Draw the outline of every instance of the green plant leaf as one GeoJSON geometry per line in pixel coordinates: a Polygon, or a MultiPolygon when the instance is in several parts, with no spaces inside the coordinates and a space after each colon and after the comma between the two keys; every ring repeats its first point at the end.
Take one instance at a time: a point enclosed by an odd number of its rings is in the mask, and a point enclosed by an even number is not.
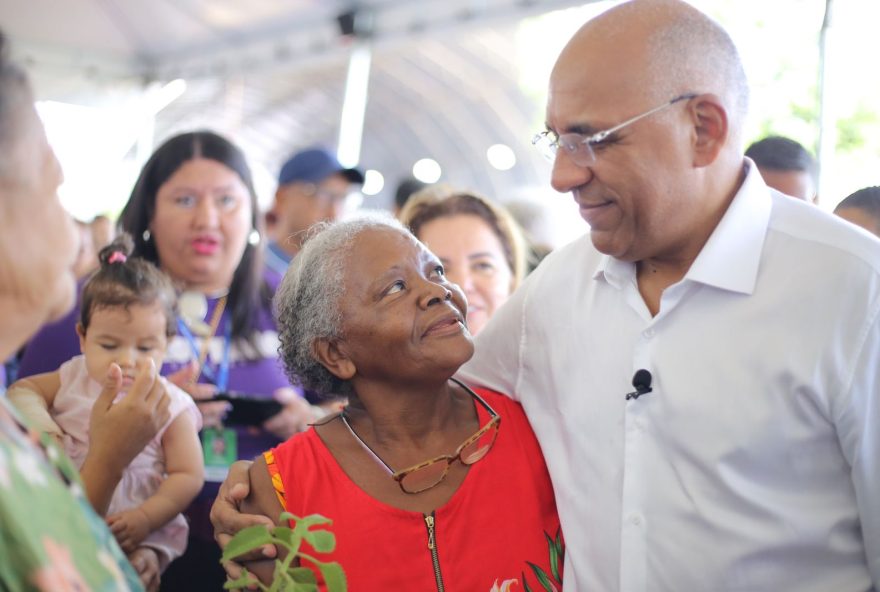
{"type": "Polygon", "coordinates": [[[522,583],[524,590],[524,592],[533,592],[526,579],[525,574],[521,572],[522,579],[522,583]]]}
{"type": "Polygon", "coordinates": [[[297,525],[303,525],[307,529],[311,528],[311,527],[316,525],[325,524],[330,525],[334,521],[319,514],[312,514],[297,520],[297,525]]]}
{"type": "Polygon", "coordinates": [[[332,520],[317,514],[313,514],[302,518],[298,518],[292,515],[295,522],[293,533],[295,537],[304,538],[308,534],[309,530],[312,526],[327,524],[327,525],[332,524],[332,520]]]}
{"type": "Polygon", "coordinates": [[[257,578],[244,569],[241,576],[234,580],[229,580],[225,582],[223,588],[226,590],[232,590],[247,587],[248,585],[258,583],[257,578]]]}
{"type": "Polygon", "coordinates": [[[278,526],[272,529],[271,534],[292,547],[298,542],[299,537],[294,537],[294,530],[286,526],[278,526]]]}
{"type": "Polygon", "coordinates": [[[560,582],[558,565],[559,557],[555,542],[546,532],[544,534],[548,544],[549,554],[549,563],[552,575],[555,581],[560,582]]]}
{"type": "Polygon", "coordinates": [[[294,581],[298,583],[308,583],[317,584],[317,579],[314,572],[309,567],[296,567],[290,569],[289,574],[294,581]]]}
{"type": "Polygon", "coordinates": [[[335,548],[336,542],[334,533],[324,530],[307,531],[304,536],[305,540],[310,544],[315,551],[322,553],[327,553],[332,552],[335,548]]]}
{"type": "Polygon", "coordinates": [[[344,573],[340,564],[336,562],[330,562],[326,563],[318,562],[317,564],[324,579],[328,592],[347,592],[347,582],[344,573]]]}
{"type": "Polygon", "coordinates": [[[230,541],[224,550],[221,561],[229,561],[243,554],[256,549],[264,545],[273,543],[274,542],[268,529],[265,525],[256,525],[244,529],[237,533],[230,541]]]}
{"type": "Polygon", "coordinates": [[[285,592],[291,590],[295,590],[296,581],[295,581],[282,562],[276,560],[275,563],[271,591],[285,592]]]}
{"type": "Polygon", "coordinates": [[[279,520],[279,524],[288,524],[292,520],[298,522],[301,518],[289,512],[285,511],[280,515],[279,520]]]}
{"type": "Polygon", "coordinates": [[[335,534],[325,529],[308,530],[313,526],[333,524],[331,519],[315,514],[300,518],[287,512],[281,514],[280,525],[270,530],[262,525],[247,528],[238,533],[230,542],[224,551],[222,561],[230,560],[268,544],[278,545],[288,550],[283,559],[275,559],[272,585],[268,588],[246,572],[241,578],[223,585],[225,589],[238,589],[256,583],[261,590],[271,592],[318,592],[317,578],[314,571],[306,567],[291,567],[293,561],[306,560],[317,566],[321,573],[325,583],[327,592],[347,592],[347,582],[342,568],[337,562],[323,562],[305,553],[299,551],[304,538],[319,554],[334,551],[336,543],[335,534]],[[294,528],[288,526],[292,521],[294,528]]]}
{"type": "Polygon", "coordinates": [[[557,590],[544,570],[539,566],[531,562],[525,562],[530,566],[536,577],[543,588],[547,592],[557,592],[557,590]]]}

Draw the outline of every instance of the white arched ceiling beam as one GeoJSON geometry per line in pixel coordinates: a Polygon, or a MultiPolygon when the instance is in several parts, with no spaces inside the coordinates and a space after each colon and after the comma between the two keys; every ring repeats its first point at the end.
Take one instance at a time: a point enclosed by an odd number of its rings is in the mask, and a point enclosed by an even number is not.
{"type": "MultiPolygon", "coordinates": [[[[429,56],[436,66],[445,70],[448,76],[447,80],[451,87],[466,90],[469,96],[457,104],[455,113],[450,113],[449,117],[466,123],[471,130],[466,139],[470,153],[480,158],[479,162],[472,162],[474,173],[485,176],[492,188],[492,195],[500,196],[509,189],[513,177],[522,177],[520,168],[502,172],[486,166],[486,149],[494,143],[501,142],[511,146],[519,161],[526,162],[529,158],[523,138],[527,136],[531,121],[530,113],[525,112],[510,99],[519,93],[516,73],[509,62],[500,68],[480,60],[471,47],[450,47],[434,44],[429,56]]],[[[519,183],[525,183],[527,179],[521,178],[519,183]]]]}
{"type": "MultiPolygon", "coordinates": [[[[461,108],[462,103],[468,101],[469,89],[457,88],[449,84],[449,77],[437,74],[432,60],[426,59],[426,51],[419,51],[416,57],[401,59],[392,71],[397,79],[401,95],[408,97],[414,105],[415,118],[408,130],[420,137],[426,149],[426,156],[430,156],[441,163],[444,171],[444,179],[459,184],[475,177],[475,155],[470,149],[473,135],[481,133],[476,121],[470,114],[465,114],[461,108]]],[[[479,183],[480,188],[486,183],[479,183]]]]}
{"type": "MultiPolygon", "coordinates": [[[[249,30],[234,31],[202,43],[149,57],[150,75],[159,79],[187,78],[209,75],[221,67],[228,73],[244,70],[250,72],[281,62],[310,61],[321,55],[328,54],[337,58],[346,52],[345,42],[341,42],[335,16],[326,5],[314,3],[297,18],[272,19],[268,22],[256,24],[249,30]]],[[[453,31],[508,24],[529,16],[587,3],[582,0],[499,0],[476,2],[472,0],[362,1],[357,3],[365,10],[372,10],[375,25],[371,39],[374,45],[395,44],[437,36],[453,31]]]]}

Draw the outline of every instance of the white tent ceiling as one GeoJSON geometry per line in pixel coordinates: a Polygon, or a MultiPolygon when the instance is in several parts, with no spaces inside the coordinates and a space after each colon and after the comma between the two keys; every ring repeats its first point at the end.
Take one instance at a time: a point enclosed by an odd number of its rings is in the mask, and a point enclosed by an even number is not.
{"type": "Polygon", "coordinates": [[[416,159],[429,156],[442,164],[445,180],[503,198],[528,187],[546,184],[547,166],[533,152],[527,141],[540,117],[540,107],[519,88],[515,34],[517,24],[525,17],[586,2],[567,0],[361,0],[355,3],[338,0],[125,0],[0,0],[0,24],[12,41],[18,59],[30,69],[40,98],[90,105],[106,105],[129,99],[153,85],[181,77],[187,81],[187,91],[156,116],[155,141],[186,129],[211,128],[232,136],[254,161],[272,173],[292,151],[313,143],[336,144],[348,59],[354,37],[341,35],[339,15],[354,15],[353,26],[372,47],[372,68],[361,155],[361,167],[380,170],[389,182],[375,204],[388,205],[395,181],[406,174],[416,159]],[[486,149],[497,142],[513,147],[519,165],[504,173],[487,166],[486,149]]]}

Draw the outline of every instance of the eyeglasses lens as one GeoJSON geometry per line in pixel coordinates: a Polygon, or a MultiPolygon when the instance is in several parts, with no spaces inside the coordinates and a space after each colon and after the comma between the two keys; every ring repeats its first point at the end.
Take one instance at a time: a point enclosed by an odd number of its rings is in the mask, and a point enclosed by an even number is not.
{"type": "MultiPolygon", "coordinates": [[[[438,485],[446,476],[451,464],[445,457],[406,474],[400,480],[400,486],[406,493],[419,493],[438,485]]],[[[482,459],[489,452],[498,434],[500,421],[496,415],[484,428],[473,441],[469,442],[461,449],[461,453],[458,458],[463,465],[470,466],[482,459]]]]}
{"type": "Polygon", "coordinates": [[[417,469],[407,474],[402,478],[400,483],[403,490],[409,493],[417,493],[431,488],[435,486],[444,479],[449,467],[449,462],[439,461],[417,469]]]}
{"type": "Polygon", "coordinates": [[[484,457],[488,452],[493,444],[498,432],[498,422],[493,422],[489,428],[480,434],[478,438],[464,447],[461,452],[460,459],[464,465],[472,465],[484,457]]]}

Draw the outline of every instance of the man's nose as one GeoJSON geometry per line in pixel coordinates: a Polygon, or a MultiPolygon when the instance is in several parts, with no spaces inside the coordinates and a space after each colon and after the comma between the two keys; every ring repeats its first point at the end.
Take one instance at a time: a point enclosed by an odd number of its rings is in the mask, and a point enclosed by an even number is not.
{"type": "Polygon", "coordinates": [[[556,154],[553,165],[551,179],[551,184],[554,189],[561,193],[566,193],[590,182],[593,176],[593,172],[590,166],[578,166],[566,152],[560,149],[556,154]]]}

